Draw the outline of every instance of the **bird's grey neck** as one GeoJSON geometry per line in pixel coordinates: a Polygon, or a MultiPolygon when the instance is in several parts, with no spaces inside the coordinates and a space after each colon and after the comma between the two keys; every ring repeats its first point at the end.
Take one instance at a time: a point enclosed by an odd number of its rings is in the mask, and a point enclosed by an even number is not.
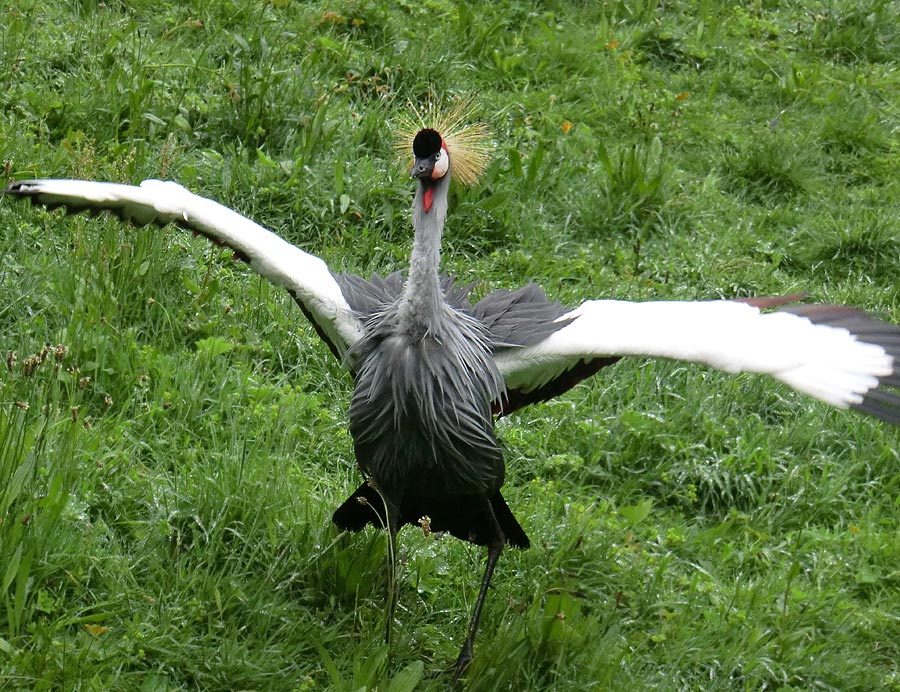
{"type": "Polygon", "coordinates": [[[442,235],[447,209],[447,198],[449,175],[435,182],[420,180],[413,205],[413,222],[415,233],[408,278],[398,311],[399,325],[413,333],[433,332],[442,316],[444,300],[440,285],[440,255],[442,235]],[[429,211],[425,211],[423,201],[428,184],[433,187],[433,201],[429,211]]]}

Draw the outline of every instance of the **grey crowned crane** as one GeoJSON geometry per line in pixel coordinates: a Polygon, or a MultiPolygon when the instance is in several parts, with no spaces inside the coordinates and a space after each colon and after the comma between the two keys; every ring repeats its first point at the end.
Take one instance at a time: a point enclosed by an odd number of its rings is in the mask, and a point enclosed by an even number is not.
{"type": "Polygon", "coordinates": [[[355,532],[370,524],[388,529],[393,547],[399,527],[427,518],[430,528],[487,547],[487,560],[479,592],[455,670],[458,679],[472,658],[475,634],[494,568],[505,544],[527,549],[530,541],[503,498],[504,460],[494,432],[494,418],[558,395],[625,355],[660,357],[699,363],[730,373],[751,372],[766,374],[833,406],[854,409],[900,425],[900,396],[887,388],[900,386],[900,329],[852,308],[826,305],[800,305],[762,312],[787,301],[631,302],[593,299],[569,310],[552,301],[533,283],[515,291],[497,290],[472,305],[467,291],[440,274],[440,254],[451,175],[471,183],[483,167],[474,132],[452,117],[431,129],[423,126],[411,141],[416,192],[413,204],[414,239],[408,274],[366,278],[332,273],[325,263],[230,209],[169,182],[148,179],[138,186],[71,180],[32,180],[10,183],[5,194],[73,212],[106,210],[140,226],[175,224],[229,247],[257,273],[289,291],[328,347],[355,379],[348,421],[364,482],[333,514],[336,525],[355,532]]]}

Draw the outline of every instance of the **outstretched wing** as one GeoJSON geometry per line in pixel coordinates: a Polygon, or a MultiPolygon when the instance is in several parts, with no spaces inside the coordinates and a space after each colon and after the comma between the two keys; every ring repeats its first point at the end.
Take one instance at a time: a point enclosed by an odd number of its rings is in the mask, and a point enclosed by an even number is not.
{"type": "Polygon", "coordinates": [[[800,305],[765,313],[747,302],[723,301],[687,302],[632,302],[604,300],[587,302],[558,319],[571,321],[535,345],[518,349],[506,349],[496,354],[496,361],[508,387],[508,402],[503,405],[503,413],[558,395],[592,373],[626,355],[655,356],[704,364],[729,373],[750,372],[766,374],[822,401],[841,408],[853,408],[900,426],[900,396],[887,388],[900,386],[900,327],[876,319],[854,308],[825,305],[800,305]]]}
{"type": "Polygon", "coordinates": [[[172,223],[195,232],[231,249],[257,273],[289,291],[333,353],[340,359],[360,337],[360,324],[344,297],[338,284],[323,260],[302,250],[234,211],[212,200],[195,195],[176,183],[148,179],[138,186],[74,180],[41,179],[14,182],[4,191],[9,195],[28,198],[49,208],[64,207],[71,213],[82,211],[108,211],[140,226],[151,224],[162,226],[172,223]]]}

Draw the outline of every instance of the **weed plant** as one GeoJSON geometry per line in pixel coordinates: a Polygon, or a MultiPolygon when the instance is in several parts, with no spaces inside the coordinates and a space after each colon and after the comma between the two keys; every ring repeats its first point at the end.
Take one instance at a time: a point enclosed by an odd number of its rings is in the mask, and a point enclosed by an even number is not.
{"type": "MultiPolygon", "coordinates": [[[[567,305],[589,298],[696,299],[805,292],[818,301],[851,303],[900,323],[900,109],[900,10],[890,1],[658,2],[473,1],[195,2],[20,0],[0,8],[0,155],[7,179],[46,176],[135,181],[170,178],[241,211],[344,272],[401,270],[409,253],[412,185],[391,155],[392,125],[408,104],[477,93],[477,114],[493,132],[495,158],[480,186],[453,193],[444,266],[482,291],[536,280],[567,305]]],[[[0,547],[0,688],[7,690],[444,690],[476,591],[483,550],[408,529],[401,534],[399,607],[392,650],[383,644],[385,536],[375,532],[340,536],[329,515],[359,482],[345,420],[351,384],[291,301],[221,250],[175,229],[134,229],[108,218],[65,217],[0,201],[0,547]]],[[[499,422],[509,467],[506,496],[532,538],[532,550],[503,554],[467,678],[471,690],[900,690],[900,464],[897,431],[857,414],[829,409],[762,378],[726,376],[678,363],[625,360],[562,397],[499,422]]]]}

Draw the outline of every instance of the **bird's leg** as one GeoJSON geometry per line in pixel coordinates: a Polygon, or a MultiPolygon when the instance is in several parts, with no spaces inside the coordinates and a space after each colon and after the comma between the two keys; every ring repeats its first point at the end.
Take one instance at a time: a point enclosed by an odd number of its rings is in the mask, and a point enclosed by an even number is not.
{"type": "Polygon", "coordinates": [[[385,630],[385,642],[388,646],[388,663],[390,665],[392,630],[395,608],[397,600],[397,588],[396,579],[397,563],[396,556],[398,525],[398,513],[390,504],[386,502],[387,528],[389,536],[388,548],[387,581],[387,614],[385,630]]]}
{"type": "Polygon", "coordinates": [[[490,534],[487,543],[488,555],[481,586],[469,626],[466,638],[456,662],[453,681],[454,685],[459,681],[472,659],[474,641],[485,599],[497,561],[506,542],[506,538],[493,511],[489,499],[485,496],[483,503],[487,525],[490,534]]]}

